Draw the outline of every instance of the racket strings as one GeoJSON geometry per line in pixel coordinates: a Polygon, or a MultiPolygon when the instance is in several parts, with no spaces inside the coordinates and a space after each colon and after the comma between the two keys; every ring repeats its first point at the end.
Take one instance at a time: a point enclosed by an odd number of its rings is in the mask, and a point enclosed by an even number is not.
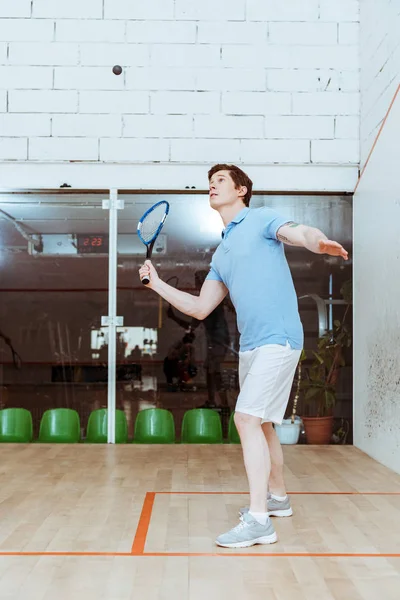
{"type": "Polygon", "coordinates": [[[153,211],[146,216],[142,222],[140,228],[140,232],[142,237],[145,242],[150,242],[154,237],[164,217],[165,213],[165,206],[161,205],[156,207],[153,211]]]}

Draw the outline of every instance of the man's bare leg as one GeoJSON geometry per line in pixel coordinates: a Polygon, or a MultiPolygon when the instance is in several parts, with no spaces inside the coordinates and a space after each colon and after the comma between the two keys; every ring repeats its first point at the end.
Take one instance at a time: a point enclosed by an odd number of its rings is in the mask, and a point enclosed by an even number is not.
{"type": "Polygon", "coordinates": [[[286,487],[284,482],[283,469],[284,462],[282,448],[278,437],[271,422],[262,424],[262,429],[268,445],[271,464],[268,489],[271,493],[279,497],[283,497],[286,496],[286,487]]]}
{"type": "Polygon", "coordinates": [[[263,431],[260,418],[243,413],[235,412],[235,423],[241,440],[244,462],[249,485],[250,495],[250,513],[255,514],[267,514],[267,496],[268,482],[271,465],[268,443],[263,431]]]}

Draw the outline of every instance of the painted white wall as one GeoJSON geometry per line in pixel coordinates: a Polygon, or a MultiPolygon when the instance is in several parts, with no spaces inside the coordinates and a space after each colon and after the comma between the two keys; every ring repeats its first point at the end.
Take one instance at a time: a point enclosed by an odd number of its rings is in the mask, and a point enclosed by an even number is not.
{"type": "Polygon", "coordinates": [[[92,165],[110,165],[106,187],[114,186],[119,176],[118,187],[180,187],[185,179],[197,186],[197,177],[187,176],[186,164],[201,168],[203,182],[208,164],[218,161],[236,162],[249,168],[268,167],[261,183],[256,180],[256,187],[266,189],[311,189],[353,190],[359,159],[359,113],[358,0],[284,0],[201,0],[148,0],[139,3],[128,0],[21,0],[14,2],[0,0],[0,173],[3,187],[31,186],[48,176],[46,187],[57,187],[65,181],[74,187],[96,187],[103,172],[92,165]],[[139,170],[131,166],[155,166],[144,182],[139,170]],[[118,63],[124,68],[120,77],[113,74],[111,67],[118,63]]]}
{"type": "Polygon", "coordinates": [[[361,0],[360,5],[360,18],[361,22],[360,33],[361,86],[361,164],[364,165],[395,92],[400,81],[400,0],[361,0]]]}
{"type": "Polygon", "coordinates": [[[354,400],[354,444],[380,462],[400,473],[400,253],[399,249],[400,227],[400,190],[398,174],[400,149],[399,133],[400,129],[400,97],[399,93],[377,143],[354,198],[354,400]]]}
{"type": "Polygon", "coordinates": [[[398,169],[400,117],[400,94],[395,97],[400,81],[400,0],[365,0],[360,3],[361,105],[361,162],[364,167],[394,97],[395,101],[362,176],[354,198],[354,431],[354,444],[365,452],[400,473],[400,289],[400,255],[397,249],[400,231],[400,189],[398,181],[398,169]]]}

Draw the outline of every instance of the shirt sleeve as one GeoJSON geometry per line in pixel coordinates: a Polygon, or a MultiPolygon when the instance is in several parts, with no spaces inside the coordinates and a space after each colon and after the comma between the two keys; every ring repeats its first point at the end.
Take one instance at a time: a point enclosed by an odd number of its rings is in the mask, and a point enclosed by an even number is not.
{"type": "Polygon", "coordinates": [[[210,270],[206,278],[206,280],[213,280],[221,282],[223,282],[222,278],[221,277],[212,262],[211,265],[210,270]]]}
{"type": "Polygon", "coordinates": [[[267,207],[261,208],[262,214],[262,232],[264,237],[271,239],[277,240],[277,233],[279,228],[291,221],[289,218],[285,217],[274,210],[267,207]]]}

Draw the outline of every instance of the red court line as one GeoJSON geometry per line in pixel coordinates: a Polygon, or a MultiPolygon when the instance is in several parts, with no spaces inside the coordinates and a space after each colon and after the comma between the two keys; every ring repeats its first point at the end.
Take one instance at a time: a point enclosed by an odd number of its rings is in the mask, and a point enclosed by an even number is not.
{"type": "Polygon", "coordinates": [[[348,558],[400,558],[400,554],[386,553],[293,553],[289,552],[285,553],[244,553],[236,552],[228,554],[220,553],[167,553],[147,552],[142,555],[148,557],[220,557],[224,558],[229,557],[250,557],[254,558],[259,557],[267,557],[271,558],[280,557],[310,557],[323,558],[327,557],[348,558]]]}
{"type": "Polygon", "coordinates": [[[154,502],[156,493],[154,492],[147,492],[145,497],[141,514],[135,536],[131,551],[131,554],[137,555],[143,555],[152,512],[154,502]]]}
{"type": "Polygon", "coordinates": [[[88,552],[70,551],[30,551],[1,551],[0,556],[80,556],[84,557],[95,556],[125,557],[129,557],[133,555],[129,552],[124,553],[122,552],[88,552]]]}
{"type": "Polygon", "coordinates": [[[382,123],[376,138],[368,156],[368,157],[359,177],[358,181],[355,188],[354,193],[357,191],[358,187],[369,162],[374,151],[381,134],[388,118],[398,94],[400,90],[400,85],[399,85],[391,102],[385,117],[382,123]]]}
{"type": "Polygon", "coordinates": [[[220,553],[173,553],[147,552],[140,554],[112,552],[61,552],[57,551],[27,552],[10,551],[8,552],[0,552],[0,556],[36,556],[43,557],[47,556],[80,557],[95,557],[99,556],[110,557],[134,557],[138,556],[151,557],[252,557],[268,557],[272,558],[279,557],[318,557],[322,558],[326,557],[351,558],[400,558],[400,554],[390,553],[300,553],[244,553],[236,552],[228,554],[220,553]]]}
{"type": "MultiPolygon", "coordinates": [[[[400,495],[400,491],[396,492],[371,492],[349,491],[344,492],[338,491],[332,491],[328,492],[320,491],[288,491],[288,495],[367,495],[378,496],[393,495],[395,496],[400,495]]],[[[248,491],[239,492],[219,491],[197,491],[193,492],[163,491],[161,492],[156,492],[157,495],[196,495],[249,495],[248,491]]]]}

